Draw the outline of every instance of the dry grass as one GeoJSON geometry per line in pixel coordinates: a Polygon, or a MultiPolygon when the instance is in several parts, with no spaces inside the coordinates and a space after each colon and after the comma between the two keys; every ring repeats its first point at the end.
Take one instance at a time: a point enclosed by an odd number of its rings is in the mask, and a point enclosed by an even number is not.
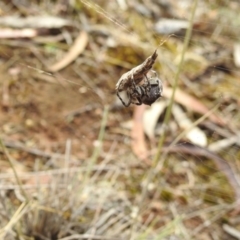
{"type": "MultiPolygon", "coordinates": [[[[131,108],[123,109],[113,102],[115,85],[120,76],[149,56],[159,44],[159,58],[155,68],[160,74],[161,79],[175,89],[180,88],[211,108],[217,106],[214,110],[221,117],[228,117],[228,123],[221,128],[206,118],[209,113],[202,117],[188,109],[186,113],[193,123],[192,127],[199,125],[208,138],[209,143],[219,143],[218,140],[228,140],[239,131],[239,90],[238,68],[233,65],[231,49],[238,36],[235,31],[234,13],[240,5],[232,3],[228,6],[220,1],[198,3],[196,17],[197,23],[193,20],[193,32],[189,26],[186,39],[181,31],[178,35],[158,35],[153,29],[155,18],[164,15],[163,6],[156,7],[154,1],[134,1],[125,11],[124,6],[125,1],[97,2],[87,0],[73,1],[67,4],[61,1],[33,1],[27,6],[5,2],[0,5],[5,11],[3,16],[10,16],[20,12],[23,16],[33,15],[37,12],[60,16],[73,20],[73,25],[52,29],[37,29],[42,33],[31,39],[9,39],[2,41],[0,74],[4,81],[0,83],[3,102],[0,114],[1,134],[0,162],[2,167],[0,175],[0,239],[34,239],[38,240],[53,239],[67,240],[74,239],[119,239],[144,240],[231,239],[239,234],[239,203],[235,202],[234,194],[238,191],[230,186],[231,181],[224,176],[224,169],[214,164],[218,158],[210,154],[200,154],[196,148],[185,150],[181,147],[187,148],[186,132],[179,127],[175,121],[170,118],[174,96],[165,115],[160,117],[161,124],[156,130],[156,136],[160,138],[159,146],[154,141],[148,142],[152,163],[151,167],[134,156],[130,147],[130,135],[126,120],[131,118],[131,108]],[[67,67],[56,73],[50,73],[48,67],[63,58],[74,40],[85,26],[87,30],[88,47],[82,46],[80,57],[68,62],[67,67]],[[171,152],[167,150],[163,142],[170,142],[177,150],[171,152]],[[206,21],[197,16],[206,10],[206,21]],[[163,135],[165,124],[169,127],[163,135]],[[219,93],[224,96],[219,100],[219,93]],[[224,19],[230,24],[223,23],[224,19]]],[[[217,154],[233,166],[233,175],[239,174],[239,139],[225,150],[222,146],[217,154]]],[[[189,12],[169,2],[167,13],[175,16],[180,9],[185,13],[194,15],[193,5],[189,3],[189,12]]]]}

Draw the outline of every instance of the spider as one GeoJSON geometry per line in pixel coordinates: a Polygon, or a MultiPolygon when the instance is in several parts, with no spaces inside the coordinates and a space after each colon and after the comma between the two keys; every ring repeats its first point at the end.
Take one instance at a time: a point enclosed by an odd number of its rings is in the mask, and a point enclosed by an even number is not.
{"type": "Polygon", "coordinates": [[[150,105],[158,99],[162,94],[162,84],[161,80],[157,77],[157,75],[155,71],[151,71],[155,73],[155,76],[151,77],[148,79],[147,75],[144,75],[145,77],[144,83],[141,85],[136,85],[132,74],[131,81],[131,86],[128,87],[126,91],[128,98],[128,102],[126,103],[124,102],[119,93],[119,91],[117,91],[117,95],[121,101],[124,106],[127,107],[132,103],[133,104],[139,105],[143,104],[150,105]]]}

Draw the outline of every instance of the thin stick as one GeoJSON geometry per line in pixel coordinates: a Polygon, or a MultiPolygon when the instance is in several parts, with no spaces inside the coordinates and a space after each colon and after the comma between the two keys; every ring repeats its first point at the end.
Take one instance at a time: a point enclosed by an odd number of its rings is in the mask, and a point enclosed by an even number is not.
{"type": "Polygon", "coordinates": [[[90,159],[90,161],[87,168],[86,175],[85,173],[83,188],[87,182],[89,178],[90,172],[92,171],[93,167],[95,164],[97,159],[98,159],[100,152],[102,148],[102,144],[105,132],[105,128],[107,123],[107,119],[109,110],[109,106],[105,106],[104,109],[103,116],[101,124],[101,126],[98,138],[96,147],[95,147],[92,155],[90,159]]]}
{"type": "Polygon", "coordinates": [[[20,190],[22,194],[25,198],[25,200],[29,201],[29,199],[26,193],[22,187],[22,183],[20,179],[17,174],[17,172],[14,166],[14,161],[15,161],[10,155],[7,149],[3,143],[2,139],[0,137],[0,144],[2,147],[3,151],[5,154],[9,163],[11,168],[12,168],[15,178],[19,186],[20,190]]]}
{"type": "MultiPolygon", "coordinates": [[[[192,30],[194,17],[198,1],[199,0],[195,0],[193,4],[193,8],[191,13],[191,17],[189,22],[189,26],[186,33],[184,41],[184,44],[181,56],[180,62],[178,67],[177,72],[175,76],[173,89],[172,94],[170,100],[170,102],[165,115],[163,125],[166,126],[168,125],[170,119],[172,108],[174,101],[176,90],[178,86],[179,78],[180,73],[182,69],[184,61],[184,57],[188,46],[190,41],[192,30]]],[[[163,144],[165,137],[165,131],[163,131],[163,133],[161,136],[159,140],[157,152],[153,160],[153,162],[152,167],[155,168],[160,157],[160,156],[162,149],[163,144]]]]}
{"type": "MultiPolygon", "coordinates": [[[[191,12],[191,16],[189,22],[189,26],[186,32],[183,48],[179,65],[175,76],[173,90],[169,105],[167,109],[163,124],[165,126],[167,125],[170,119],[173,104],[175,96],[175,93],[178,85],[180,72],[181,72],[184,60],[185,53],[189,44],[191,36],[193,24],[194,17],[197,6],[198,0],[194,0],[193,7],[191,12]]],[[[145,179],[146,179],[146,184],[143,189],[140,199],[140,203],[139,210],[141,210],[143,205],[144,199],[146,198],[149,184],[153,180],[156,175],[155,169],[158,164],[162,150],[163,144],[165,137],[165,133],[164,131],[159,140],[158,145],[157,151],[154,157],[151,168],[148,172],[145,179]]],[[[136,227],[137,226],[133,226],[132,230],[131,228],[132,238],[130,239],[133,239],[133,234],[136,227]]]]}

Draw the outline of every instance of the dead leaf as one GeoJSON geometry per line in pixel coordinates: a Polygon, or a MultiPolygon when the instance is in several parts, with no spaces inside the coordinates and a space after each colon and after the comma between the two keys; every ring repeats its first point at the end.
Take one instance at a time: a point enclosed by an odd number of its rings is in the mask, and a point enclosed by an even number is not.
{"type": "Polygon", "coordinates": [[[55,64],[53,66],[49,67],[49,70],[53,72],[56,72],[64,68],[77,58],[84,50],[86,48],[88,41],[88,36],[87,32],[83,31],[82,31],[77,38],[72,46],[69,50],[65,57],[55,64]]]}
{"type": "Polygon", "coordinates": [[[0,29],[0,39],[11,38],[32,38],[36,36],[37,36],[37,31],[34,29],[24,29],[20,30],[16,29],[0,29]]]}
{"type": "Polygon", "coordinates": [[[164,34],[172,34],[178,32],[183,29],[185,29],[184,30],[188,28],[189,22],[185,20],[171,19],[161,19],[155,24],[154,28],[157,33],[164,34]]]}
{"type": "MultiPolygon", "coordinates": [[[[210,111],[209,110],[209,109],[197,99],[194,97],[178,89],[177,88],[175,95],[175,101],[181,104],[191,110],[198,113],[205,114],[210,111]]],[[[224,125],[226,124],[226,121],[215,114],[213,112],[213,114],[209,116],[210,120],[217,124],[224,125]]],[[[166,86],[164,87],[163,96],[170,99],[172,94],[172,89],[166,86]]]]}
{"type": "Polygon", "coordinates": [[[7,16],[3,17],[0,17],[0,25],[3,26],[15,28],[60,28],[62,27],[71,25],[71,23],[70,21],[63,18],[52,16],[33,16],[22,18],[24,17],[14,16],[7,16]]]}
{"type": "Polygon", "coordinates": [[[143,116],[143,125],[144,131],[149,138],[149,139],[153,140],[155,135],[155,130],[157,123],[158,120],[160,116],[164,110],[167,104],[167,102],[165,101],[159,101],[154,103],[153,103],[150,108],[146,109],[143,116]]]}
{"type": "Polygon", "coordinates": [[[146,108],[145,104],[140,106],[135,106],[134,108],[133,121],[133,125],[131,133],[132,140],[131,142],[131,146],[134,153],[139,159],[144,160],[148,162],[150,162],[151,161],[147,160],[148,154],[148,150],[146,145],[143,127],[143,115],[146,108]]]}
{"type": "Polygon", "coordinates": [[[238,67],[240,67],[240,43],[235,43],[237,44],[234,44],[233,54],[234,60],[235,65],[238,67]]]}
{"type": "Polygon", "coordinates": [[[174,104],[172,110],[173,115],[176,121],[180,127],[184,130],[190,129],[185,135],[187,139],[188,139],[193,143],[199,146],[203,147],[207,146],[207,138],[204,132],[199,128],[195,126],[196,127],[191,128],[194,124],[191,120],[177,104],[174,104]]]}
{"type": "Polygon", "coordinates": [[[223,151],[223,149],[226,149],[235,144],[239,143],[240,141],[240,136],[238,135],[233,135],[233,136],[223,139],[217,141],[212,143],[208,146],[209,150],[213,151],[214,152],[223,151]]]}

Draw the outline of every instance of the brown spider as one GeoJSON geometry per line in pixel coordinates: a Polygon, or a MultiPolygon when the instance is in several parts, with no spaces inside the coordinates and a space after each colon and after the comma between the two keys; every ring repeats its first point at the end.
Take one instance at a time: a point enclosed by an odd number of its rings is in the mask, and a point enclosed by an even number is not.
{"type": "Polygon", "coordinates": [[[150,105],[157,100],[161,96],[162,92],[162,84],[160,78],[159,80],[154,70],[155,76],[153,77],[151,76],[148,80],[147,74],[151,69],[158,55],[156,49],[153,54],[146,59],[143,63],[135,67],[121,76],[116,85],[116,92],[118,97],[126,108],[132,103],[138,105],[145,104],[150,105]],[[124,102],[119,93],[123,91],[127,92],[128,102],[126,103],[124,102]],[[140,84],[143,79],[144,79],[144,83],[140,84]]]}
{"type": "Polygon", "coordinates": [[[126,104],[123,100],[120,95],[118,91],[117,90],[117,95],[121,101],[124,106],[127,107],[132,103],[133,104],[139,105],[143,104],[150,105],[154,102],[160,97],[162,96],[162,84],[161,80],[157,77],[157,75],[155,71],[151,71],[155,73],[155,76],[151,76],[149,80],[146,74],[145,77],[144,83],[141,85],[136,85],[135,80],[134,82],[133,77],[132,75],[131,82],[132,85],[128,87],[126,91],[128,97],[128,101],[126,104]]]}

